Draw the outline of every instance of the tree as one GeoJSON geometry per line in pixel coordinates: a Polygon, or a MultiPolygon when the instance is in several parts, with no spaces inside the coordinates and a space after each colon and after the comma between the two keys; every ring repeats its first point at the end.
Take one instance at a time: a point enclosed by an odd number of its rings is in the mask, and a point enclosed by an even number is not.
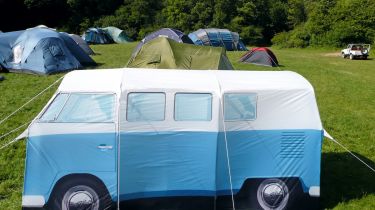
{"type": "Polygon", "coordinates": [[[287,24],[288,24],[290,28],[294,28],[294,27],[303,23],[306,22],[307,18],[306,10],[304,0],[288,0],[288,9],[287,24]]]}

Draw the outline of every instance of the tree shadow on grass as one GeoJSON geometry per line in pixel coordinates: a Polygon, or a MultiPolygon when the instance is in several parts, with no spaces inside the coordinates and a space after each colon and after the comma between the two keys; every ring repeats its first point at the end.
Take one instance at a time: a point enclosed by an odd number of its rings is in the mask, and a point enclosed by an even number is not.
{"type": "MultiPolygon", "coordinates": [[[[364,195],[375,194],[375,173],[361,163],[347,152],[343,153],[323,153],[322,158],[321,185],[321,203],[320,201],[321,208],[332,208],[341,202],[345,202],[354,199],[358,199],[364,196],[364,195]]],[[[374,162],[359,154],[355,153],[355,154],[369,165],[374,168],[375,164],[374,162]]]]}

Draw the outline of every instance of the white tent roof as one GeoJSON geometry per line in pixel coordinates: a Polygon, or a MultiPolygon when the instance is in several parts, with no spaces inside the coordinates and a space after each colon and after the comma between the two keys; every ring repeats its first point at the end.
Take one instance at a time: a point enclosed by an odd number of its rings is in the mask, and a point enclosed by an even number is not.
{"type": "Polygon", "coordinates": [[[184,89],[193,91],[199,89],[216,92],[223,92],[227,91],[252,90],[256,91],[265,90],[299,90],[313,91],[311,84],[303,77],[295,72],[287,71],[217,71],[195,70],[163,70],[135,69],[126,68],[122,69],[92,70],[78,70],[68,73],[65,77],[59,88],[60,91],[87,91],[91,92],[95,91],[106,92],[118,92],[121,85],[125,89],[158,89],[184,89]]]}
{"type": "MultiPolygon", "coordinates": [[[[289,71],[268,72],[264,71],[228,71],[182,70],[160,70],[138,69],[111,69],[109,70],[91,70],[75,71],[66,75],[58,90],[64,92],[113,92],[119,95],[131,92],[158,92],[162,91],[167,93],[182,92],[198,92],[205,93],[210,92],[216,97],[221,98],[222,93],[240,92],[253,93],[257,93],[257,120],[252,121],[234,122],[226,122],[226,130],[247,130],[250,128],[256,130],[293,129],[313,129],[322,130],[320,118],[313,88],[309,82],[299,74],[289,71]]],[[[164,130],[174,129],[171,123],[165,121],[165,125],[157,129],[164,130]]]]}

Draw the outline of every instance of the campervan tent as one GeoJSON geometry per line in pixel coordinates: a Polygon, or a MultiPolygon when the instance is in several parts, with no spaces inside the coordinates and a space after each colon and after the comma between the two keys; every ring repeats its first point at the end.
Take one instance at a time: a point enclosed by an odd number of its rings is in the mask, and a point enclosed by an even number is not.
{"type": "Polygon", "coordinates": [[[79,47],[81,47],[84,52],[87,52],[85,53],[89,55],[93,55],[95,54],[94,52],[89,46],[86,41],[85,41],[79,36],[75,34],[69,34],[69,35],[76,43],[79,47]]]}
{"type": "Polygon", "coordinates": [[[178,30],[170,28],[163,28],[148,35],[143,39],[141,41],[136,47],[133,52],[133,55],[137,53],[144,44],[156,38],[161,37],[165,37],[173,40],[177,42],[182,43],[193,44],[192,40],[186,35],[182,32],[178,30]]]}
{"type": "Polygon", "coordinates": [[[17,72],[28,72],[38,74],[49,74],[69,70],[82,68],[85,65],[91,65],[96,64],[68,35],[44,28],[33,28],[26,30],[0,34],[0,65],[7,70],[17,72]]]}
{"type": "Polygon", "coordinates": [[[99,209],[90,207],[96,206],[102,209],[167,210],[229,210],[233,206],[243,209],[306,209],[320,196],[321,154],[323,130],[313,88],[309,82],[299,74],[288,71],[267,72],[261,71],[211,71],[114,69],[109,70],[77,71],[67,74],[62,81],[54,96],[28,127],[28,134],[22,207],[40,208],[53,210],[80,204],[79,209],[99,209]]]}
{"type": "Polygon", "coordinates": [[[163,37],[159,37],[144,44],[136,55],[134,55],[129,61],[127,67],[144,68],[154,68],[158,69],[162,68],[167,69],[210,69],[231,70],[233,68],[227,56],[224,48],[219,48],[199,46],[188,44],[179,43],[171,39],[163,37]]]}
{"type": "Polygon", "coordinates": [[[246,63],[250,63],[258,65],[270,66],[274,67],[278,66],[278,61],[275,55],[271,50],[267,48],[262,47],[260,48],[254,48],[250,51],[246,53],[240,58],[240,62],[246,63]]]}
{"type": "Polygon", "coordinates": [[[89,28],[83,35],[82,37],[87,43],[92,44],[107,44],[114,43],[113,39],[107,34],[107,32],[99,28],[89,28]]]}
{"type": "Polygon", "coordinates": [[[247,50],[246,46],[243,43],[240,38],[238,33],[236,32],[232,32],[227,29],[221,29],[211,28],[209,29],[200,29],[196,31],[189,34],[189,38],[193,41],[195,45],[201,45],[219,47],[224,47],[227,49],[225,50],[233,51],[237,50],[239,51],[243,51],[247,50]]]}
{"type": "Polygon", "coordinates": [[[118,28],[110,26],[111,27],[102,28],[102,30],[103,30],[111,37],[114,42],[119,43],[125,43],[132,42],[132,39],[126,35],[125,31],[122,30],[118,28]]]}

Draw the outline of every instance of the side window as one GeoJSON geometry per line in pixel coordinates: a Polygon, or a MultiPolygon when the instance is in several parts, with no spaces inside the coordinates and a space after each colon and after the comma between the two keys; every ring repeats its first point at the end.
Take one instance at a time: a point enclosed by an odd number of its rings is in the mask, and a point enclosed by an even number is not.
{"type": "Polygon", "coordinates": [[[105,123],[114,122],[114,110],[115,98],[114,94],[89,94],[73,93],[68,96],[60,93],[61,97],[65,97],[65,100],[58,98],[56,98],[49,108],[43,115],[40,119],[42,121],[49,121],[63,123],[98,123],[100,122],[105,123]]]}
{"type": "Polygon", "coordinates": [[[253,93],[227,93],[229,94],[224,94],[224,117],[226,121],[242,121],[255,120],[256,118],[256,107],[257,95],[253,93]]]}
{"type": "Polygon", "coordinates": [[[175,96],[175,102],[174,119],[177,121],[211,121],[212,115],[212,95],[207,93],[177,93],[175,96]]]}
{"type": "Polygon", "coordinates": [[[163,121],[165,118],[165,93],[128,93],[127,110],[127,121],[131,122],[142,121],[163,121]]]}

